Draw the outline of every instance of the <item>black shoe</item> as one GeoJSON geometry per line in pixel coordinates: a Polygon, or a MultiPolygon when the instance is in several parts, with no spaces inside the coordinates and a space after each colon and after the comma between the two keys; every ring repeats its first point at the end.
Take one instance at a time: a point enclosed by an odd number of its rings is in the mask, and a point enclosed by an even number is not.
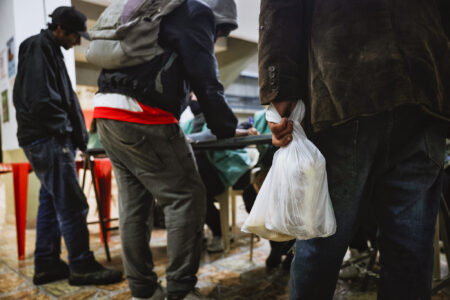
{"type": "Polygon", "coordinates": [[[270,271],[278,267],[281,263],[281,256],[279,253],[275,253],[272,250],[265,262],[267,271],[270,271]]]}
{"type": "Polygon", "coordinates": [[[201,294],[198,289],[195,289],[183,295],[167,295],[166,300],[210,300],[212,299],[208,297],[201,294]]]}
{"type": "Polygon", "coordinates": [[[35,273],[33,277],[33,283],[36,285],[40,285],[60,280],[68,278],[70,273],[68,265],[63,261],[58,259],[56,260],[52,260],[35,262],[35,273]]]}
{"type": "Polygon", "coordinates": [[[71,271],[69,279],[69,284],[77,286],[80,285],[99,285],[110,284],[119,282],[123,280],[122,275],[123,275],[122,271],[118,270],[105,268],[101,264],[94,260],[89,261],[75,267],[75,270],[71,271]]]}

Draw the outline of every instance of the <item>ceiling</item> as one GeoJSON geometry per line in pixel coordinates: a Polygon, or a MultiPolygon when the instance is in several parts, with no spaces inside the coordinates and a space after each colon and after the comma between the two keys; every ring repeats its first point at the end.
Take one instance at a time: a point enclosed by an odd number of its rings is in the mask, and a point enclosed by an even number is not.
{"type": "MultiPolygon", "coordinates": [[[[260,0],[236,0],[238,12],[238,20],[239,28],[231,33],[231,37],[257,43],[258,39],[258,19],[260,4],[260,0]]],[[[105,7],[111,3],[111,0],[73,0],[72,3],[79,9],[87,14],[88,19],[96,20],[105,7]]]]}

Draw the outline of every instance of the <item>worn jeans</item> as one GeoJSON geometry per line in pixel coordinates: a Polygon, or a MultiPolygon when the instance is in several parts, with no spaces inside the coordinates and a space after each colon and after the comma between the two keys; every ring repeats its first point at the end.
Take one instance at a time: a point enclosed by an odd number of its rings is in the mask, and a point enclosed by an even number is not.
{"type": "Polygon", "coordinates": [[[35,266],[45,265],[47,261],[59,259],[60,253],[61,235],[63,236],[68,252],[69,264],[70,268],[76,271],[80,264],[93,259],[93,254],[89,248],[89,233],[87,227],[86,218],[88,211],[88,205],[85,197],[79,185],[75,166],[73,146],[69,139],[63,140],[52,138],[38,140],[23,147],[24,152],[41,184],[36,231],[35,266]]]}
{"type": "Polygon", "coordinates": [[[205,213],[205,189],[198,172],[192,150],[178,124],[156,125],[144,125],[97,118],[98,132],[102,143],[112,163],[119,190],[119,214],[124,268],[133,297],[151,297],[157,285],[157,276],[153,270],[154,265],[149,244],[153,221],[153,211],[155,204],[155,197],[164,210],[167,233],[167,248],[168,262],[166,267],[167,289],[169,294],[184,294],[193,289],[197,281],[196,273],[198,270],[202,244],[202,235],[205,213]]]}
{"type": "Polygon", "coordinates": [[[341,126],[317,134],[311,138],[327,160],[327,168],[329,189],[337,223],[337,233],[330,237],[296,242],[296,250],[291,269],[291,300],[303,299],[314,300],[332,299],[343,257],[365,211],[370,205],[375,213],[379,230],[378,238],[380,254],[381,272],[378,299],[430,299],[431,279],[433,263],[433,238],[440,197],[447,123],[429,116],[416,107],[407,106],[373,116],[359,118],[341,126]]]}

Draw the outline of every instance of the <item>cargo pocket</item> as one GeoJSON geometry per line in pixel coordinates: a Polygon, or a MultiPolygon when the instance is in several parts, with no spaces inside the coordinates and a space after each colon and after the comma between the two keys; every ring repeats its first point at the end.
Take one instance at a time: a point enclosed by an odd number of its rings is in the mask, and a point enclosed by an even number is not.
{"type": "Polygon", "coordinates": [[[196,162],[193,151],[191,145],[187,142],[183,132],[178,124],[173,124],[169,127],[170,133],[168,139],[173,151],[175,154],[179,164],[185,173],[186,174],[193,172],[197,172],[198,170],[196,162]]]}
{"type": "Polygon", "coordinates": [[[145,135],[141,135],[137,140],[131,141],[121,141],[122,146],[126,149],[133,158],[134,161],[139,163],[138,166],[140,165],[145,166],[147,170],[153,171],[157,171],[165,168],[165,164],[154,149],[151,141],[145,135]]]}

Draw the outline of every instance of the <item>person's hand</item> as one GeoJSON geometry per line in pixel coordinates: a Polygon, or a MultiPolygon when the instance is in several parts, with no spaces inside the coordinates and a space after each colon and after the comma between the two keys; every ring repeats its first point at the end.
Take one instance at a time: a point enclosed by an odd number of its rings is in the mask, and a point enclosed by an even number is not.
{"type": "Polygon", "coordinates": [[[235,136],[237,137],[242,136],[257,135],[261,134],[254,128],[251,128],[247,129],[236,129],[235,136]]]}
{"type": "Polygon", "coordinates": [[[256,128],[252,127],[248,129],[248,135],[260,135],[260,133],[256,128]]]}
{"type": "Polygon", "coordinates": [[[274,146],[281,147],[287,146],[292,140],[293,125],[293,121],[288,120],[287,118],[294,109],[297,103],[293,101],[280,101],[278,102],[272,102],[272,104],[281,116],[283,117],[280,123],[268,122],[270,130],[272,131],[272,142],[274,146]]]}
{"type": "Polygon", "coordinates": [[[285,117],[283,117],[280,123],[268,122],[270,129],[272,132],[272,143],[274,146],[281,147],[287,146],[292,140],[293,125],[293,121],[289,120],[285,117]]]}

